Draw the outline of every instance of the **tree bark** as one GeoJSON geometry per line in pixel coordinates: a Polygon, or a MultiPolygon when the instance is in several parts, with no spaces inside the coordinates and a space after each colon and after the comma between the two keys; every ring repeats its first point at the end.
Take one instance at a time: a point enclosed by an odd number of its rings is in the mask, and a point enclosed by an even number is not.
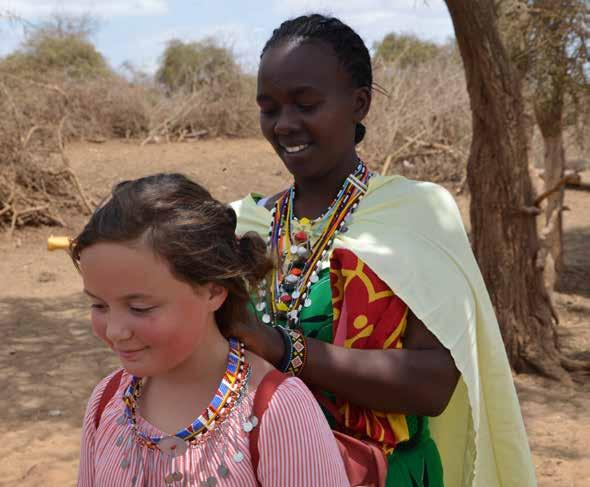
{"type": "Polygon", "coordinates": [[[524,112],[519,76],[511,65],[499,36],[493,0],[445,0],[452,19],[465,70],[472,111],[473,135],[468,163],[468,183],[472,194],[470,209],[473,248],[496,310],[510,363],[516,371],[534,370],[554,378],[568,380],[569,376],[562,368],[551,304],[543,282],[543,272],[535,265],[539,244],[535,219],[526,209],[533,206],[534,196],[528,170],[524,112]]]}
{"type": "MultiPolygon", "coordinates": [[[[568,29],[564,17],[568,13],[560,11],[564,7],[561,0],[537,0],[534,5],[546,12],[537,28],[542,34],[546,44],[536,55],[536,68],[533,73],[535,88],[534,102],[536,119],[544,141],[544,175],[545,191],[555,187],[564,176],[565,166],[565,152],[563,138],[563,122],[564,100],[567,78],[568,63],[566,54],[568,29]]],[[[545,209],[545,228],[542,235],[543,245],[551,256],[548,265],[553,261],[554,269],[547,269],[559,275],[563,267],[562,250],[562,210],[565,192],[564,188],[548,197],[545,209]]]]}

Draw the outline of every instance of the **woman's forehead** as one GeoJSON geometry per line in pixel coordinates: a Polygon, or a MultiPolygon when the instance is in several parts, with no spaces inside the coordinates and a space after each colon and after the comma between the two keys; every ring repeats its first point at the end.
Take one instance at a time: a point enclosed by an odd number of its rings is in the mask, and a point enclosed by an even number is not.
{"type": "Polygon", "coordinates": [[[275,47],[269,48],[262,57],[258,74],[258,91],[272,89],[299,90],[303,88],[330,89],[337,87],[349,87],[352,79],[345,69],[331,46],[323,41],[309,40],[299,40],[295,39],[282,43],[275,47]]]}

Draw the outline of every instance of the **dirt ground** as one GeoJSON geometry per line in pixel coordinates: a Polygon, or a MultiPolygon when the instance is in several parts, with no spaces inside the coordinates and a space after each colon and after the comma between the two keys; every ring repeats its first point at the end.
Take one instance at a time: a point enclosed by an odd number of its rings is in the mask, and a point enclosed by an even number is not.
{"type": "MultiPolygon", "coordinates": [[[[81,294],[81,282],[65,253],[46,251],[46,239],[51,234],[74,234],[84,222],[84,216],[69,215],[69,228],[40,228],[17,232],[13,240],[0,239],[0,423],[0,486],[66,486],[75,484],[81,423],[87,398],[95,384],[118,364],[110,353],[90,332],[87,304],[81,294]]],[[[281,189],[289,179],[287,173],[266,143],[260,140],[209,140],[186,144],[152,145],[141,147],[132,143],[77,144],[68,147],[68,154],[83,186],[98,202],[116,181],[159,171],[181,171],[206,185],[220,199],[230,201],[252,190],[267,193],[281,189]]],[[[590,385],[580,380],[570,388],[533,376],[521,375],[515,378],[541,487],[590,487],[590,385]]],[[[564,351],[569,357],[590,360],[590,192],[567,190],[566,203],[572,210],[565,214],[565,260],[567,268],[556,302],[561,317],[560,336],[564,351]]],[[[464,196],[458,200],[465,216],[468,202],[464,196]]]]}

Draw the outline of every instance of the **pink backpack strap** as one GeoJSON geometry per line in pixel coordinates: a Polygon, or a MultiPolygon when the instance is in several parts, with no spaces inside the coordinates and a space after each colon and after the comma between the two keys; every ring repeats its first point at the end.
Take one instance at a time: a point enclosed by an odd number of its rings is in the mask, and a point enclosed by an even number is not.
{"type": "Polygon", "coordinates": [[[118,390],[121,380],[124,369],[121,369],[112,375],[102,393],[95,415],[94,421],[96,430],[98,428],[102,415],[106,406],[118,390]]]}
{"type": "Polygon", "coordinates": [[[258,425],[249,433],[249,447],[253,469],[257,477],[259,459],[258,440],[263,416],[275,391],[283,382],[289,376],[276,370],[273,370],[265,375],[265,376],[259,384],[256,391],[253,404],[252,414],[258,418],[258,425]]]}

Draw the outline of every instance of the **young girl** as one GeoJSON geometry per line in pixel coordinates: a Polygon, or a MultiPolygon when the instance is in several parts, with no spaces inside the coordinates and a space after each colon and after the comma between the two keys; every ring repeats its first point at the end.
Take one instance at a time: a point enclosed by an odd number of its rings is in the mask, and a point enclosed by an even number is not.
{"type": "Polygon", "coordinates": [[[348,482],[338,447],[315,399],[299,379],[285,378],[263,359],[247,351],[236,338],[225,339],[222,332],[247,317],[248,287],[257,283],[271,268],[262,239],[251,233],[236,239],[236,216],[233,210],[216,201],[206,190],[179,174],[160,174],[117,184],[110,199],[95,212],[81,234],[72,241],[72,258],[82,274],[85,294],[90,298],[93,330],[119,357],[124,368],[99,382],[89,400],[83,427],[78,486],[277,486],[346,486],[348,482]],[[257,389],[264,389],[268,397],[257,397],[257,389]]]}
{"type": "Polygon", "coordinates": [[[238,213],[238,232],[254,231],[268,238],[268,247],[280,266],[261,287],[255,304],[261,322],[233,326],[231,332],[241,338],[248,347],[277,366],[301,377],[315,392],[334,427],[380,444],[388,459],[387,485],[396,487],[535,486],[533,466],[511,374],[493,309],[454,201],[444,189],[433,184],[373,175],[359,158],[356,147],[366,133],[362,122],[369,110],[372,97],[371,57],[361,38],[340,20],[316,14],[288,20],[275,30],[263,50],[258,75],[258,101],[262,132],[293,177],[293,185],[278,194],[266,198],[250,195],[234,205],[238,213]]]}

